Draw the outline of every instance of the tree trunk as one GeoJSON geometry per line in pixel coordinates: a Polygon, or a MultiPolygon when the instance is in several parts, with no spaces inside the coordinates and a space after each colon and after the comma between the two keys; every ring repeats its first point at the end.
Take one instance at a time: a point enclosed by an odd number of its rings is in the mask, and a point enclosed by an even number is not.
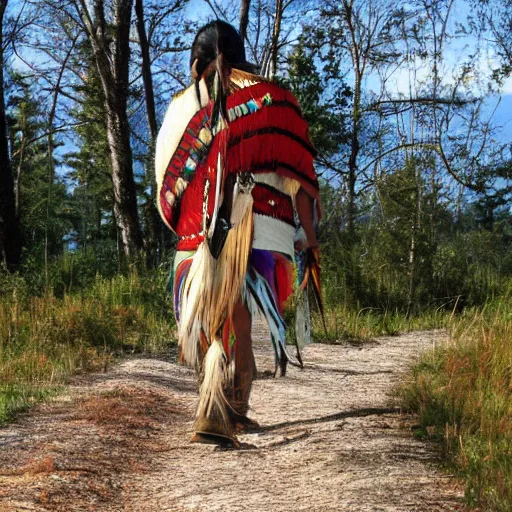
{"type": "Polygon", "coordinates": [[[355,232],[356,202],[356,187],[358,163],[358,157],[360,148],[359,135],[359,131],[361,116],[361,92],[364,69],[364,57],[361,51],[361,44],[357,21],[353,18],[354,14],[353,9],[353,3],[345,0],[342,2],[343,15],[349,36],[349,46],[352,63],[355,75],[354,93],[352,111],[352,130],[350,146],[350,154],[348,164],[348,188],[347,227],[349,243],[353,243],[355,232]]]}
{"type": "Polygon", "coordinates": [[[149,44],[145,28],[144,19],[143,0],[135,0],[135,10],[137,18],[137,28],[142,56],[142,74],[145,94],[146,112],[152,143],[155,141],[157,134],[157,126],[155,108],[155,104],[153,84],[151,69],[151,64],[149,44]]]}
{"type": "Polygon", "coordinates": [[[353,237],[355,229],[356,206],[356,202],[355,198],[356,194],[357,164],[357,158],[359,151],[359,145],[357,121],[353,121],[353,129],[351,139],[351,151],[348,164],[347,203],[347,230],[351,238],[353,237]]]}
{"type": "Polygon", "coordinates": [[[277,64],[279,45],[279,38],[281,30],[281,25],[283,10],[283,0],[276,0],[276,11],[274,24],[272,38],[270,53],[270,68],[268,72],[268,78],[274,79],[277,70],[277,64]]]}
{"type": "Polygon", "coordinates": [[[49,113],[48,122],[48,186],[46,211],[45,234],[44,252],[45,272],[45,280],[47,287],[49,284],[49,232],[50,216],[53,188],[55,175],[54,162],[54,123],[57,107],[57,105],[61,83],[69,59],[75,48],[77,37],[75,37],[72,42],[65,58],[61,65],[60,71],[54,88],[52,105],[49,113]]]}
{"type": "Polygon", "coordinates": [[[19,263],[21,252],[21,236],[19,228],[19,224],[15,209],[14,185],[8,147],[6,115],[5,110],[3,63],[3,50],[4,46],[3,35],[3,25],[4,17],[7,5],[7,0],[0,0],[0,262],[4,262],[9,269],[15,269],[19,263]]]}
{"type": "MultiPolygon", "coordinates": [[[[25,130],[21,130],[21,144],[19,152],[19,157],[16,172],[14,178],[14,187],[15,209],[15,214],[19,217],[20,197],[20,183],[24,160],[25,154],[26,143],[27,139],[25,135],[25,130]]],[[[22,119],[23,124],[25,119],[22,119]]]]}
{"type": "Polygon", "coordinates": [[[241,0],[240,17],[240,35],[245,45],[245,40],[247,36],[247,29],[248,25],[249,17],[250,4],[251,0],[241,0]]]}
{"type": "Polygon", "coordinates": [[[154,151],[157,134],[157,125],[153,83],[151,69],[150,48],[144,22],[144,17],[143,0],[135,0],[135,10],[137,18],[137,28],[142,57],[142,72],[144,87],[147,119],[150,135],[150,153],[146,165],[146,174],[151,193],[150,199],[145,207],[146,229],[146,237],[145,244],[148,256],[148,266],[154,266],[160,238],[160,232],[162,228],[162,224],[155,204],[156,196],[156,192],[153,160],[154,162],[154,151]]]}
{"type": "Polygon", "coordinates": [[[133,0],[118,0],[115,5],[115,19],[112,29],[114,45],[107,35],[103,0],[94,0],[95,20],[92,20],[85,0],[79,0],[81,7],[80,14],[86,28],[88,37],[91,44],[105,97],[105,113],[107,128],[107,135],[111,157],[115,220],[119,231],[124,255],[131,260],[142,248],[142,235],[139,222],[138,210],[133,168],[129,121],[127,111],[129,87],[129,73],[130,51],[129,43],[131,16],[133,0]]]}
{"type": "Polygon", "coordinates": [[[140,229],[132,161],[129,126],[126,110],[126,101],[119,97],[119,101],[112,105],[107,101],[106,109],[107,121],[107,136],[111,152],[112,178],[114,197],[114,211],[116,222],[120,235],[123,251],[127,258],[133,258],[142,248],[142,237],[140,229]]]}
{"type": "Polygon", "coordinates": [[[415,192],[415,211],[412,221],[411,238],[409,250],[409,285],[406,316],[409,317],[413,310],[413,302],[416,278],[417,245],[417,236],[421,227],[421,207],[422,203],[421,184],[421,174],[416,169],[416,163],[415,165],[414,172],[416,189],[415,192]]]}
{"type": "Polygon", "coordinates": [[[352,118],[352,130],[350,144],[350,154],[348,163],[347,204],[347,230],[350,240],[353,240],[355,232],[356,202],[356,187],[358,163],[358,157],[360,149],[359,136],[359,129],[361,113],[360,98],[361,91],[360,81],[356,77],[356,83],[354,89],[354,94],[352,118]]]}

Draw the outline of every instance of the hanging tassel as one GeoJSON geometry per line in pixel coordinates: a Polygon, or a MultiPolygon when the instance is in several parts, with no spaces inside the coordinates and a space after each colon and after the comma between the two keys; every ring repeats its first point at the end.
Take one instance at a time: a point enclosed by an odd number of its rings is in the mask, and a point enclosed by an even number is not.
{"type": "Polygon", "coordinates": [[[192,259],[192,263],[183,287],[180,319],[178,333],[178,341],[181,351],[182,359],[188,364],[197,368],[200,364],[200,356],[199,349],[202,324],[200,310],[204,303],[207,283],[212,280],[212,273],[214,270],[214,261],[208,249],[207,243],[202,242],[192,259]]]}
{"type": "Polygon", "coordinates": [[[241,173],[237,175],[237,180],[234,188],[233,199],[230,221],[233,227],[237,226],[245,216],[248,209],[252,209],[253,202],[252,191],[255,185],[255,179],[253,173],[241,173]]]}
{"type": "Polygon", "coordinates": [[[219,339],[215,339],[209,347],[204,358],[202,380],[200,387],[196,418],[207,419],[212,418],[220,422],[227,430],[230,423],[228,411],[228,402],[225,396],[223,388],[229,377],[229,367],[222,343],[219,339]]]}
{"type": "Polygon", "coordinates": [[[229,231],[225,244],[219,257],[215,264],[215,268],[204,310],[203,324],[208,332],[215,334],[223,323],[226,317],[231,317],[235,305],[240,299],[247,269],[249,256],[252,246],[253,228],[252,207],[247,209],[244,216],[238,224],[229,231]]]}
{"type": "Polygon", "coordinates": [[[297,367],[302,367],[302,362],[291,355],[288,351],[286,343],[286,327],[280,314],[278,306],[276,302],[274,293],[266,279],[253,269],[246,276],[244,295],[244,300],[252,316],[260,314],[264,317],[268,324],[271,341],[274,349],[275,361],[275,374],[280,367],[282,376],[286,373],[286,367],[288,362],[297,367]]]}
{"type": "Polygon", "coordinates": [[[227,123],[227,116],[226,103],[229,92],[230,77],[231,73],[231,68],[220,52],[218,52],[215,67],[216,70],[213,79],[213,93],[214,101],[212,113],[212,126],[216,127],[219,123],[223,128],[227,123]]]}
{"type": "Polygon", "coordinates": [[[207,241],[201,244],[192,259],[192,263],[183,287],[182,302],[179,330],[179,341],[184,361],[193,366],[199,367],[202,354],[199,350],[201,332],[210,344],[216,336],[226,319],[231,317],[235,304],[240,300],[247,270],[253,235],[253,224],[251,184],[243,182],[235,201],[236,223],[229,231],[224,246],[217,260],[213,257],[207,241]]]}
{"type": "Polygon", "coordinates": [[[308,344],[311,342],[311,325],[309,301],[308,292],[305,290],[298,292],[296,301],[295,322],[295,338],[297,359],[302,365],[302,359],[300,351],[308,344]]]}
{"type": "MultiPolygon", "coordinates": [[[[212,273],[214,269],[214,262],[207,244],[203,241],[194,255],[184,283],[181,295],[181,304],[180,319],[178,325],[178,345],[180,349],[180,360],[198,369],[205,351],[200,350],[202,338],[206,337],[206,343],[209,344],[210,340],[208,333],[204,331],[199,313],[204,302],[205,289],[203,285],[212,280],[212,273]]],[[[203,196],[203,231],[206,230],[207,209],[210,189],[210,182],[206,181],[203,196]]]]}
{"type": "Polygon", "coordinates": [[[297,294],[311,290],[320,314],[325,332],[327,332],[322,295],[321,290],[320,272],[319,251],[318,247],[308,247],[305,252],[304,273],[302,280],[298,288],[297,294]]]}

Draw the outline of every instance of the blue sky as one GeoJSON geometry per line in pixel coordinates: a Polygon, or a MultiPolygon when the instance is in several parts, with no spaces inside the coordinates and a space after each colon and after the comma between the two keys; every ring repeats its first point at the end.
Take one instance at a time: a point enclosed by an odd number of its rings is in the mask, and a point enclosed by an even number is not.
{"type": "MultiPolygon", "coordinates": [[[[445,83],[453,83],[453,77],[459,65],[467,60],[469,55],[473,53],[476,40],[470,36],[457,39],[448,44],[444,55],[445,83]]],[[[502,137],[503,141],[512,140],[512,76],[504,84],[500,92],[502,96],[494,115],[494,122],[498,125],[503,126],[502,137]]],[[[477,62],[474,84],[469,84],[468,88],[474,87],[475,94],[479,93],[477,89],[478,79],[486,79],[494,68],[498,66],[498,61],[491,47],[487,47],[481,54],[477,62]]],[[[215,17],[205,0],[190,0],[185,9],[185,16],[197,21],[206,21],[215,17]]],[[[410,76],[406,69],[402,68],[395,72],[390,82],[391,94],[409,93],[410,76]]],[[[465,19],[468,13],[467,0],[456,0],[452,19],[454,24],[459,21],[465,19]]],[[[488,98],[484,115],[489,116],[494,110],[499,98],[498,93],[488,98]]],[[[238,15],[239,2],[235,2],[224,0],[232,17],[232,21],[236,22],[238,15]]],[[[422,63],[414,63],[418,68],[417,79],[422,80],[428,80],[430,71],[427,67],[422,68],[422,63]]],[[[379,88],[379,81],[375,75],[371,75],[366,82],[366,90],[370,91],[379,88]]],[[[10,0],[9,8],[14,9],[21,4],[21,0],[10,0]]],[[[450,30],[456,30],[454,25],[450,30]]]]}

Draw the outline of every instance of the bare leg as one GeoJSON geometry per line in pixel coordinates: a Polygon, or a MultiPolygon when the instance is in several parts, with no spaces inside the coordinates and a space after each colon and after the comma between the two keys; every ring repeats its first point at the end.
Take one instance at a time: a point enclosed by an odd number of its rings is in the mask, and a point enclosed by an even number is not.
{"type": "Polygon", "coordinates": [[[253,358],[251,330],[252,322],[251,315],[244,304],[240,301],[236,305],[233,311],[233,326],[236,338],[235,369],[233,396],[232,406],[237,413],[244,416],[248,413],[249,399],[253,377],[254,356],[253,358]]]}
{"type": "Polygon", "coordinates": [[[251,335],[252,321],[251,315],[245,305],[240,301],[235,306],[233,312],[233,326],[237,343],[237,347],[235,359],[235,364],[241,372],[252,372],[253,364],[252,339],[251,335]]]}

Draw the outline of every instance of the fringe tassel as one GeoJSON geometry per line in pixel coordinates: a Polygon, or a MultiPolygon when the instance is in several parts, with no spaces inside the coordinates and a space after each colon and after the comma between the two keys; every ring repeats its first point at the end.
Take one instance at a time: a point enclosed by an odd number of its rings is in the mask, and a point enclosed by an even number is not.
{"type": "Polygon", "coordinates": [[[201,362],[199,349],[202,324],[200,316],[200,308],[204,301],[205,287],[208,287],[208,282],[212,282],[212,275],[215,262],[209,250],[207,243],[203,241],[192,259],[192,263],[184,284],[183,289],[181,303],[181,310],[178,334],[178,341],[183,361],[188,364],[195,367],[199,367],[201,362]]]}
{"type": "Polygon", "coordinates": [[[252,245],[253,231],[252,196],[241,192],[236,199],[235,209],[241,217],[229,232],[226,241],[219,258],[215,260],[210,252],[207,241],[200,245],[194,257],[184,285],[179,330],[179,344],[181,348],[183,360],[190,365],[199,367],[203,355],[200,346],[200,335],[202,331],[208,343],[212,343],[225,320],[231,317],[235,304],[240,300],[245,279],[249,257],[252,245]]]}
{"type": "Polygon", "coordinates": [[[286,371],[286,366],[288,362],[297,367],[302,367],[301,360],[294,357],[288,352],[286,344],[286,330],[284,322],[279,312],[278,306],[275,300],[274,294],[266,280],[257,272],[253,271],[248,274],[246,278],[246,287],[244,293],[244,299],[252,315],[260,314],[266,319],[269,329],[270,336],[275,355],[275,374],[280,367],[282,376],[286,371]]]}
{"type": "Polygon", "coordinates": [[[212,338],[215,335],[226,317],[231,317],[234,306],[241,299],[241,293],[246,274],[250,251],[252,246],[253,231],[252,202],[252,197],[249,205],[241,221],[229,231],[224,247],[216,263],[206,299],[202,310],[203,316],[203,324],[212,338]]]}
{"type": "Polygon", "coordinates": [[[298,361],[302,364],[302,360],[300,351],[308,344],[311,343],[311,322],[308,292],[305,290],[299,292],[297,296],[296,303],[295,330],[296,353],[298,361]]]}
{"type": "Polygon", "coordinates": [[[239,178],[235,184],[233,196],[233,202],[230,221],[232,226],[235,227],[239,225],[247,214],[248,208],[252,210],[253,202],[253,198],[251,192],[254,185],[254,178],[252,178],[252,182],[246,178],[239,178]]]}
{"type": "Polygon", "coordinates": [[[229,367],[225,353],[220,340],[215,339],[211,344],[206,353],[203,364],[203,379],[200,388],[198,405],[196,415],[197,418],[211,418],[213,415],[227,425],[229,424],[228,403],[223,390],[224,385],[228,378],[229,371],[229,367]]]}

